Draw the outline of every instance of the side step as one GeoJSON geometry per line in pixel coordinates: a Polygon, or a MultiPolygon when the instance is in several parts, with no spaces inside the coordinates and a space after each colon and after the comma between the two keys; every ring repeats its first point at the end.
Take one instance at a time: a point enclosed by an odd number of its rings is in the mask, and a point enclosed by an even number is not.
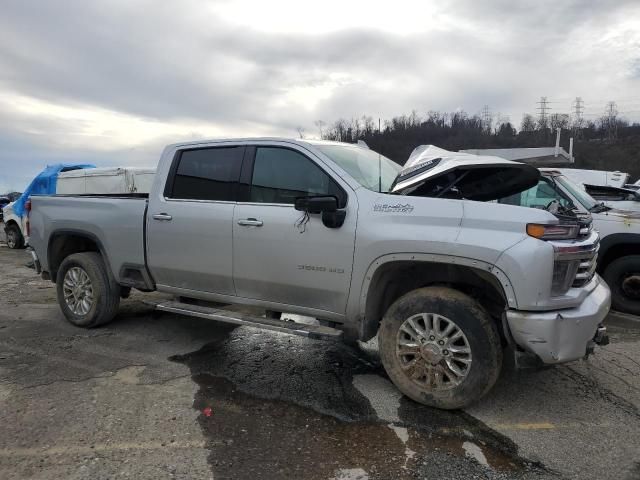
{"type": "Polygon", "coordinates": [[[316,339],[320,339],[338,341],[342,340],[343,332],[337,329],[329,327],[316,325],[310,325],[287,321],[266,318],[228,310],[173,301],[155,302],[145,301],[144,303],[154,306],[157,310],[190,316],[214,320],[237,325],[248,326],[291,334],[316,339]]]}

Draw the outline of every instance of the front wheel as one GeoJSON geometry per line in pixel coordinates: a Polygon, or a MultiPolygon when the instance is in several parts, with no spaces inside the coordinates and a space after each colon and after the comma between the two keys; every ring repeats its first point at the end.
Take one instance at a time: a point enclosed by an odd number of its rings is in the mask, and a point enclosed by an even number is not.
{"type": "Polygon", "coordinates": [[[118,310],[120,299],[120,287],[112,277],[99,254],[94,252],[84,252],[70,255],[64,259],[57,273],[57,292],[58,302],[63,313],[69,322],[79,327],[90,328],[104,324],[112,320],[118,310]]]}
{"type": "Polygon", "coordinates": [[[18,227],[15,225],[10,225],[5,229],[6,237],[6,242],[9,248],[14,249],[19,249],[24,248],[24,238],[18,227]]]}
{"type": "Polygon", "coordinates": [[[606,266],[603,273],[603,278],[611,289],[612,297],[612,308],[619,311],[636,315],[640,315],[640,255],[630,255],[616,259],[606,266]]]}
{"type": "Polygon", "coordinates": [[[490,390],[498,378],[502,363],[502,348],[495,324],[483,308],[470,297],[454,289],[443,287],[425,287],[408,293],[392,304],[382,321],[379,333],[379,343],[382,362],[390,378],[403,394],[422,404],[443,409],[456,409],[464,407],[477,400],[490,390]]]}

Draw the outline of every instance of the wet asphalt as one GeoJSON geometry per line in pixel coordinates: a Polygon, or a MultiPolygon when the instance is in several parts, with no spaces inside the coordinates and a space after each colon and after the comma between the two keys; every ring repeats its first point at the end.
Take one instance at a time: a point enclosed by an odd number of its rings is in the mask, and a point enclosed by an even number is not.
{"type": "Polygon", "coordinates": [[[142,302],[145,296],[137,293],[122,302],[121,312],[113,323],[99,329],[85,330],[68,325],[57,308],[54,287],[25,266],[29,259],[25,251],[10,250],[0,242],[0,479],[39,478],[101,479],[114,478],[316,479],[509,478],[640,478],[640,327],[631,319],[623,323],[611,318],[612,342],[588,360],[538,371],[516,371],[506,368],[492,393],[465,411],[445,412],[423,407],[401,396],[386,377],[373,343],[356,348],[243,327],[235,329],[209,321],[155,312],[142,302]]]}

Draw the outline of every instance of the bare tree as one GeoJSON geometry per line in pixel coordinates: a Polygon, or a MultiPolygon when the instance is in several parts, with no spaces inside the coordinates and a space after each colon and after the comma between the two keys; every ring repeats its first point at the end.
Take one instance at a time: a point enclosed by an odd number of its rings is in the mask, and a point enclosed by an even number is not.
{"type": "Polygon", "coordinates": [[[520,130],[523,132],[534,132],[537,128],[537,124],[533,116],[529,114],[524,114],[522,119],[521,126],[520,130]]]}
{"type": "Polygon", "coordinates": [[[550,128],[554,131],[558,128],[565,129],[569,129],[570,125],[570,115],[566,114],[555,113],[550,116],[550,128]]]}

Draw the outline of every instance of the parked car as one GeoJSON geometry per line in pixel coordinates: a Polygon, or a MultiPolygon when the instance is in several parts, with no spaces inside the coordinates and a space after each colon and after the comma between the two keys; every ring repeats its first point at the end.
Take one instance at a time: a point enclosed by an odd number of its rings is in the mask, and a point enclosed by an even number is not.
{"type": "Polygon", "coordinates": [[[10,197],[0,196],[0,223],[3,222],[3,208],[7,206],[11,201],[9,198],[10,197]]]}
{"type": "Polygon", "coordinates": [[[84,164],[54,164],[46,167],[43,171],[39,173],[20,196],[4,208],[4,220],[6,240],[8,247],[14,249],[20,249],[25,247],[28,243],[29,228],[28,213],[30,206],[30,197],[34,194],[48,194],[56,192],[56,183],[58,175],[62,172],[86,168],[94,168],[94,165],[84,164]]]}
{"type": "Polygon", "coordinates": [[[528,190],[501,200],[502,203],[540,208],[554,202],[567,210],[573,210],[579,215],[593,217],[594,228],[599,232],[601,240],[599,247],[597,270],[607,282],[612,292],[612,306],[617,310],[628,313],[640,315],[640,251],[640,212],[612,208],[593,198],[578,185],[574,183],[559,171],[554,169],[542,169],[542,176],[537,185],[528,190]]]}
{"type": "Polygon", "coordinates": [[[175,294],[178,300],[155,302],[159,310],[331,340],[366,341],[378,334],[380,354],[389,377],[404,394],[423,404],[449,409],[464,407],[489,391],[500,373],[505,345],[515,350],[518,358],[534,359],[545,365],[580,359],[608,340],[602,322],[609,310],[610,291],[594,270],[598,235],[574,222],[546,211],[487,202],[530,188],[539,181],[538,169],[496,157],[477,157],[429,147],[418,150],[403,169],[390,160],[362,146],[333,142],[279,139],[246,139],[191,142],[167,146],[161,157],[149,199],[125,195],[103,196],[32,196],[30,244],[37,272],[56,283],[59,306],[69,322],[81,327],[95,327],[110,321],[117,311],[120,298],[132,288],[175,294]],[[307,325],[224,310],[207,301],[249,305],[274,313],[285,311],[316,317],[321,325],[307,325]]]}

